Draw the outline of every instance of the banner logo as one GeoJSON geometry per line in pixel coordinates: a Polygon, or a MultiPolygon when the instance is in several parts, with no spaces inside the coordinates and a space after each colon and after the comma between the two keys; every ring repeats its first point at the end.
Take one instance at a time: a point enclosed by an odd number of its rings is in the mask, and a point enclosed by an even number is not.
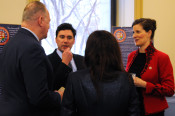
{"type": "Polygon", "coordinates": [[[9,33],[6,28],[2,27],[0,27],[0,45],[4,45],[8,42],[9,38],[9,33]]]}
{"type": "Polygon", "coordinates": [[[118,42],[123,42],[126,38],[126,34],[124,30],[122,29],[117,29],[116,31],[115,29],[114,35],[116,38],[118,42]]]}

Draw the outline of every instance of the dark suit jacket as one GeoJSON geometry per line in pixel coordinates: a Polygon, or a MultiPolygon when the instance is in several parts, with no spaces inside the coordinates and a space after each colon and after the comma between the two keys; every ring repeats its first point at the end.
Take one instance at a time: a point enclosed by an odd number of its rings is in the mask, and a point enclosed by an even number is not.
{"type": "Polygon", "coordinates": [[[98,82],[99,86],[98,92],[99,91],[98,97],[97,98],[97,93],[91,80],[90,74],[88,69],[84,69],[86,70],[81,70],[70,74],[68,80],[64,94],[62,104],[61,112],[61,116],[73,116],[77,113],[77,116],[139,116],[139,110],[138,105],[139,105],[137,93],[131,77],[128,77],[128,74],[124,72],[113,72],[112,76],[116,76],[117,77],[111,80],[98,82]]]}
{"type": "MultiPolygon", "coordinates": [[[[55,76],[54,83],[54,88],[52,89],[57,90],[61,87],[65,87],[67,80],[68,74],[73,70],[70,67],[63,63],[62,64],[62,60],[59,56],[56,51],[56,50],[55,48],[54,52],[49,55],[48,56],[49,59],[53,67],[54,73],[54,78],[55,76]]],[[[77,70],[83,69],[85,68],[84,61],[84,57],[79,55],[73,54],[73,59],[74,57],[75,64],[77,68],[77,70]]]]}
{"type": "Polygon", "coordinates": [[[4,47],[0,59],[0,116],[52,116],[52,112],[60,107],[60,96],[58,93],[51,91],[52,87],[52,82],[47,79],[49,78],[53,78],[53,70],[51,65],[43,49],[38,41],[31,32],[25,29],[21,28],[15,36],[15,37],[10,40],[4,47]]]}

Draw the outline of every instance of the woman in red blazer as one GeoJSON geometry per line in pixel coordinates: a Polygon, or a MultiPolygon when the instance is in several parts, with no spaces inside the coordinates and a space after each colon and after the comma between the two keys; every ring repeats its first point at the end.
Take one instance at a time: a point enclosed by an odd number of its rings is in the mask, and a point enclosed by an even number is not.
{"type": "Polygon", "coordinates": [[[164,116],[164,110],[169,107],[168,106],[165,96],[171,97],[174,93],[174,80],[172,64],[171,63],[168,55],[154,48],[152,41],[154,36],[154,33],[156,29],[156,21],[152,19],[142,18],[134,21],[132,25],[133,29],[133,36],[135,44],[135,45],[139,47],[139,49],[130,53],[128,57],[128,63],[127,61],[126,71],[131,73],[135,73],[136,75],[137,76],[133,77],[135,86],[137,87],[137,89],[139,96],[141,112],[141,116],[146,116],[144,115],[153,116],[164,116]]]}

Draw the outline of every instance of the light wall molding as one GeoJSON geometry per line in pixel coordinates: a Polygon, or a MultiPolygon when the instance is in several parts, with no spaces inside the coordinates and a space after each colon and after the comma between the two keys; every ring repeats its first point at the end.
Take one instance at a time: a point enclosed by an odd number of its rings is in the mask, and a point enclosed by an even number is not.
{"type": "Polygon", "coordinates": [[[138,19],[143,17],[143,0],[135,0],[134,3],[135,7],[134,8],[134,19],[138,19]]]}

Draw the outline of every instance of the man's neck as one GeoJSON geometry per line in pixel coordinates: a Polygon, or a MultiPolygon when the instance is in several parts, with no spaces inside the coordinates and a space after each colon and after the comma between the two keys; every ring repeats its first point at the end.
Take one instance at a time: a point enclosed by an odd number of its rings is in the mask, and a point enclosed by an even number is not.
{"type": "Polygon", "coordinates": [[[41,35],[37,33],[39,33],[39,29],[38,29],[36,25],[35,27],[35,24],[31,22],[22,22],[21,27],[26,28],[34,33],[37,37],[40,42],[41,38],[39,35],[41,35]],[[31,25],[31,23],[32,23],[32,24],[31,25]]]}

